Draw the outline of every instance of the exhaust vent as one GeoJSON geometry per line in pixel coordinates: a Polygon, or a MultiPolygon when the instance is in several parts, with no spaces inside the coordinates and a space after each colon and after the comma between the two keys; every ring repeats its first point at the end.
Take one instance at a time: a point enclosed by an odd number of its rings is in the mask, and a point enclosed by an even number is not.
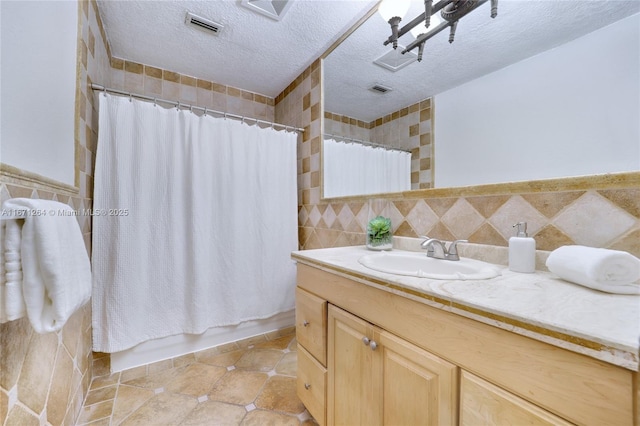
{"type": "Polygon", "coordinates": [[[383,94],[393,90],[392,88],[380,84],[376,84],[371,87],[368,89],[374,92],[383,94]]]}
{"type": "Polygon", "coordinates": [[[224,27],[222,25],[207,19],[201,17],[194,14],[190,12],[187,12],[185,22],[217,35],[221,32],[224,27]]]}
{"type": "Polygon", "coordinates": [[[292,4],[294,0],[241,0],[241,5],[255,12],[263,15],[277,21],[281,20],[292,4]]]}
{"type": "Polygon", "coordinates": [[[404,46],[398,45],[398,49],[391,49],[386,53],[374,60],[374,64],[375,64],[393,72],[396,72],[417,60],[417,55],[411,51],[401,55],[401,51],[404,50],[404,46]]]}

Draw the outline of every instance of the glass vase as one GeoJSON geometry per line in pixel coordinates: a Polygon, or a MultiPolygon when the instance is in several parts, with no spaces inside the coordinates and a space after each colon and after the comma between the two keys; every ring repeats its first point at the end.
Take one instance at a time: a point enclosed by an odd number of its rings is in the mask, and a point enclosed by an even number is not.
{"type": "Polygon", "coordinates": [[[393,230],[389,212],[391,211],[388,200],[374,199],[370,199],[368,205],[369,207],[366,234],[366,247],[371,250],[392,250],[393,230]]]}

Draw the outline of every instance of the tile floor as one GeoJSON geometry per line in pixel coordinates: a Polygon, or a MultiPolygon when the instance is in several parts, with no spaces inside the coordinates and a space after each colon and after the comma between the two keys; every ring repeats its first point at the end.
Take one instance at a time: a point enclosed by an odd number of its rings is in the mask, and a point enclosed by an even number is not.
{"type": "Polygon", "coordinates": [[[297,357],[295,331],[289,328],[284,335],[265,335],[109,375],[108,356],[102,359],[97,355],[94,365],[94,376],[77,425],[105,426],[128,425],[181,425],[317,425],[296,395],[296,375],[297,357]]]}

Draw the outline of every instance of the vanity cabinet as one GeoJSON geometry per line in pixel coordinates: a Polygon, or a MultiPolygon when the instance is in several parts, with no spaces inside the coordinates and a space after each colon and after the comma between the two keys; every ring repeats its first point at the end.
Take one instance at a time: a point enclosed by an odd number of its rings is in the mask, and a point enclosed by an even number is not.
{"type": "Polygon", "coordinates": [[[299,347],[298,374],[298,395],[319,424],[380,425],[479,425],[527,424],[640,425],[634,406],[640,403],[637,372],[441,309],[444,302],[415,292],[407,292],[386,282],[298,263],[296,322],[299,347]]]}
{"type": "Polygon", "coordinates": [[[328,366],[327,415],[328,425],[454,425],[457,418],[457,367],[386,331],[333,305],[328,306],[328,366]]]}

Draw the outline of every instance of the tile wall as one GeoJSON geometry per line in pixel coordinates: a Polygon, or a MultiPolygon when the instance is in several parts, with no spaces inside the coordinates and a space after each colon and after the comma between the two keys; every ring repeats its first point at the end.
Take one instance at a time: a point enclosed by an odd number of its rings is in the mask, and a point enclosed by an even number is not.
{"type": "Polygon", "coordinates": [[[432,176],[432,113],[432,102],[430,97],[419,102],[367,123],[361,120],[324,111],[324,125],[325,133],[372,142],[410,151],[412,155],[411,174],[411,189],[424,189],[431,188],[432,176]]]}
{"type": "Polygon", "coordinates": [[[322,109],[321,100],[321,77],[320,60],[316,60],[281,93],[275,98],[275,122],[304,129],[304,133],[298,138],[298,205],[316,204],[320,202],[320,168],[321,132],[321,113],[322,109]]]}
{"type": "Polygon", "coordinates": [[[111,62],[111,88],[144,95],[183,103],[187,106],[192,105],[209,108],[213,110],[269,121],[273,121],[274,113],[274,99],[262,95],[200,79],[147,65],[112,57],[111,62]]]}
{"type": "MultiPolygon", "coordinates": [[[[91,307],[89,303],[71,317],[62,330],[56,333],[36,334],[26,318],[0,324],[0,424],[13,425],[48,425],[75,424],[91,381],[91,307]]],[[[9,198],[22,197],[56,200],[69,205],[75,209],[89,209],[92,204],[93,173],[97,139],[97,115],[93,96],[87,85],[93,80],[107,81],[109,73],[109,59],[96,2],[79,1],[79,32],[75,132],[76,168],[75,180],[78,190],[44,181],[33,180],[17,174],[2,173],[0,184],[0,203],[9,198]]],[[[77,216],[89,253],[91,249],[91,217],[77,216]]]]}
{"type": "MultiPolygon", "coordinates": [[[[519,221],[528,221],[530,235],[534,237],[540,250],[552,250],[562,245],[577,244],[623,250],[640,257],[640,173],[618,179],[611,177],[604,185],[592,179],[584,179],[577,191],[573,183],[543,182],[524,182],[515,193],[500,186],[469,191],[472,195],[460,195],[460,191],[442,189],[407,193],[388,198],[395,235],[413,237],[426,235],[447,240],[466,239],[473,243],[507,246],[509,237],[513,235],[512,224],[519,221]]],[[[308,175],[320,171],[319,145],[312,151],[303,147],[299,152],[299,161],[303,167],[299,171],[299,185],[303,194],[299,203],[299,240],[301,249],[312,249],[364,244],[368,207],[367,200],[358,197],[330,200],[320,200],[320,172],[311,180],[308,175]]],[[[304,139],[308,141],[321,134],[319,121],[297,121],[296,125],[314,130],[311,134],[305,133],[304,139]]],[[[300,101],[308,92],[301,91],[288,94],[287,105],[304,105],[300,101]]],[[[287,124],[287,119],[296,116],[308,119],[297,110],[278,117],[280,95],[276,101],[276,118],[287,124]]],[[[314,90],[321,92],[321,88],[314,86],[314,90]]],[[[322,66],[316,68],[322,73],[322,66]]]]}

